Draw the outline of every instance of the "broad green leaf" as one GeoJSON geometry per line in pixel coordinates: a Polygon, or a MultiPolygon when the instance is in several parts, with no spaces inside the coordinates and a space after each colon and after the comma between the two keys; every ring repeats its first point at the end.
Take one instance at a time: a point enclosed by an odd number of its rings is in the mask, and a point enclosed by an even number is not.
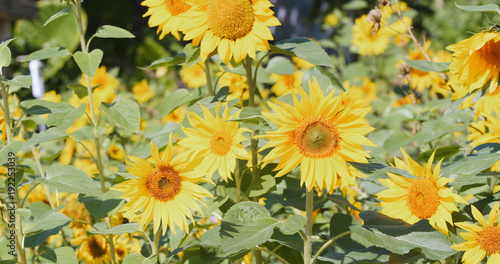
{"type": "Polygon", "coordinates": [[[125,202],[126,201],[118,197],[123,193],[116,191],[112,191],[112,190],[105,193],[103,197],[87,196],[80,196],[79,201],[84,203],[86,207],[90,214],[98,220],[113,214],[124,205],[125,202]]]}
{"type": "Polygon", "coordinates": [[[267,64],[266,69],[267,73],[273,73],[283,75],[289,75],[294,74],[295,70],[295,67],[293,63],[288,59],[284,57],[280,56],[276,56],[276,57],[271,58],[267,64]]]}
{"type": "Polygon", "coordinates": [[[415,224],[411,225],[399,219],[394,219],[377,212],[371,211],[362,211],[359,216],[364,220],[364,226],[352,225],[350,229],[374,245],[383,248],[400,255],[408,253],[413,249],[418,249],[429,259],[434,260],[443,259],[456,253],[457,251],[450,248],[452,244],[445,235],[433,228],[426,219],[421,220],[415,224]]]}
{"type": "Polygon", "coordinates": [[[239,113],[239,118],[230,120],[235,121],[253,125],[253,127],[249,127],[252,129],[261,130],[270,130],[275,128],[276,126],[261,114],[261,113],[257,108],[251,107],[246,107],[239,113]]]}
{"type": "Polygon", "coordinates": [[[335,92],[335,88],[333,85],[332,79],[326,75],[322,72],[320,70],[318,67],[314,67],[313,69],[307,77],[303,79],[302,85],[303,89],[307,91],[309,94],[309,83],[310,81],[312,84],[314,78],[318,83],[318,84],[325,96],[329,95],[330,93],[335,92]]]}
{"type": "Polygon", "coordinates": [[[89,77],[92,79],[101,62],[103,55],[103,51],[99,49],[95,49],[89,53],[85,53],[80,51],[77,51],[74,55],[74,59],[81,71],[89,77]]]}
{"type": "Polygon", "coordinates": [[[29,75],[19,75],[17,76],[16,76],[11,80],[2,79],[1,82],[11,87],[11,89],[22,88],[27,88],[29,89],[32,83],[32,77],[29,75]]]}
{"type": "MultiPolygon", "coordinates": [[[[73,83],[75,84],[70,84],[66,86],[71,89],[72,89],[79,99],[82,99],[88,96],[88,91],[87,87],[83,85],[78,83],[73,83]]],[[[92,92],[97,88],[101,86],[102,85],[97,85],[92,87],[92,92]]]]}
{"type": "Polygon", "coordinates": [[[1,44],[0,42],[0,52],[7,47],[8,44],[14,40],[13,38],[11,39],[9,39],[5,41],[4,40],[1,44]]]}
{"type": "Polygon", "coordinates": [[[157,262],[157,256],[155,255],[153,255],[147,258],[143,256],[139,253],[137,252],[133,252],[135,253],[128,254],[123,260],[123,264],[156,264],[157,262]]]}
{"type": "Polygon", "coordinates": [[[55,212],[38,219],[34,219],[33,222],[30,222],[25,225],[26,231],[25,247],[33,247],[37,246],[46,241],[49,236],[57,234],[64,226],[68,225],[71,220],[66,215],[56,212],[55,212]]]}
{"type": "Polygon", "coordinates": [[[49,58],[67,56],[72,54],[65,48],[61,47],[53,47],[51,48],[47,48],[36,51],[27,56],[23,61],[40,60],[48,59],[49,58]]]}
{"type": "Polygon", "coordinates": [[[342,10],[357,10],[362,9],[366,7],[367,7],[367,5],[366,1],[362,0],[354,0],[342,5],[342,10]]]}
{"type": "Polygon", "coordinates": [[[110,104],[104,103],[101,105],[104,112],[108,114],[118,125],[126,129],[135,133],[139,132],[140,124],[140,110],[138,104],[134,101],[130,99],[120,99],[110,104]]]}
{"type": "Polygon", "coordinates": [[[158,68],[163,67],[165,67],[177,65],[184,63],[186,60],[185,56],[181,55],[175,55],[177,56],[173,57],[164,58],[156,60],[149,65],[150,66],[143,67],[139,67],[140,69],[145,70],[149,70],[158,68]]]}
{"type": "MultiPolygon", "coordinates": [[[[345,254],[337,252],[330,252],[319,257],[317,259],[328,263],[356,264],[359,263],[382,264],[393,263],[389,261],[391,252],[383,248],[371,246],[363,249],[354,249],[347,252],[345,254]]],[[[407,262],[396,262],[393,264],[400,263],[409,263],[407,262]]]]}
{"type": "MultiPolygon", "coordinates": [[[[395,150],[406,146],[414,141],[414,137],[413,136],[410,132],[404,131],[398,131],[393,133],[384,141],[383,148],[386,150],[395,150]]],[[[425,138],[421,136],[422,140],[425,140],[425,138]]],[[[432,133],[432,130],[428,131],[432,133]]]]}
{"type": "Polygon", "coordinates": [[[49,167],[46,172],[46,178],[39,177],[37,180],[39,182],[58,189],[59,191],[77,193],[81,193],[89,196],[104,197],[100,190],[100,188],[93,178],[88,175],[84,172],[72,166],[66,165],[56,164],[49,167]]]}
{"type": "MultiPolygon", "coordinates": [[[[452,145],[448,146],[442,147],[437,148],[435,151],[434,161],[442,160],[440,159],[445,158],[452,156],[460,151],[460,147],[456,145],[452,145]]],[[[427,162],[434,151],[434,149],[433,149],[423,152],[419,155],[419,160],[423,162],[427,162]]]]}
{"type": "Polygon", "coordinates": [[[39,143],[42,143],[57,139],[64,138],[68,136],[66,132],[62,129],[57,127],[53,127],[41,132],[36,134],[33,134],[31,138],[24,143],[24,147],[28,147],[39,143]]]}
{"type": "Polygon", "coordinates": [[[32,100],[21,101],[20,107],[24,112],[25,114],[36,115],[50,114],[55,113],[66,112],[70,111],[74,109],[69,103],[61,102],[60,103],[48,101],[40,99],[36,99],[32,100]]]}
{"type": "Polygon", "coordinates": [[[41,264],[77,264],[79,263],[74,251],[71,247],[67,246],[63,247],[61,247],[54,249],[55,250],[50,249],[44,252],[37,258],[37,262],[41,264]]]}
{"type": "Polygon", "coordinates": [[[222,102],[226,101],[227,96],[228,96],[230,91],[228,86],[224,86],[219,89],[214,97],[212,102],[222,102]]]}
{"type": "Polygon", "coordinates": [[[193,43],[190,43],[186,45],[183,50],[186,56],[185,63],[184,67],[189,67],[199,62],[200,54],[200,48],[199,46],[195,47],[191,44],[193,43]]]}
{"type": "Polygon", "coordinates": [[[464,131],[467,127],[469,123],[459,123],[455,120],[451,118],[444,117],[439,119],[428,121],[423,124],[421,130],[416,137],[416,139],[419,143],[424,144],[454,132],[464,131]]]}
{"type": "Polygon", "coordinates": [[[499,14],[500,14],[500,9],[498,5],[494,4],[489,4],[477,6],[462,6],[455,3],[456,6],[461,9],[466,11],[485,12],[493,12],[499,14]]]}
{"type": "Polygon", "coordinates": [[[445,72],[449,70],[448,68],[451,63],[452,62],[435,62],[424,60],[411,60],[404,58],[403,60],[411,67],[421,71],[428,72],[445,72]]]}
{"type": "Polygon", "coordinates": [[[334,237],[342,233],[350,230],[349,228],[352,223],[353,219],[353,216],[351,215],[340,213],[336,213],[331,217],[330,222],[330,237],[334,237]]]}
{"type": "Polygon", "coordinates": [[[17,208],[15,213],[18,215],[18,216],[27,218],[31,217],[31,211],[29,209],[25,208],[17,208]]]}
{"type": "Polygon", "coordinates": [[[279,226],[279,230],[285,235],[292,235],[298,232],[304,227],[306,223],[306,219],[304,216],[300,215],[294,215],[284,220],[282,226],[279,226]]]}
{"type": "Polygon", "coordinates": [[[6,67],[10,65],[11,61],[11,56],[12,58],[11,52],[9,48],[10,47],[5,46],[4,48],[0,50],[0,69],[2,69],[2,67],[6,67]]]}
{"type": "Polygon", "coordinates": [[[47,25],[58,18],[65,16],[71,12],[70,9],[66,8],[62,10],[53,15],[45,22],[43,26],[45,26],[47,25]]]}
{"type": "Polygon", "coordinates": [[[490,168],[494,164],[500,160],[500,153],[493,153],[489,154],[468,155],[465,160],[456,161],[452,164],[448,166],[441,169],[441,174],[445,175],[450,178],[454,178],[458,176],[472,176],[484,170],[490,168]]]}
{"type": "Polygon", "coordinates": [[[164,99],[162,104],[160,108],[158,118],[162,118],[173,112],[174,110],[183,105],[195,100],[199,99],[199,96],[196,95],[190,92],[186,89],[178,89],[171,94],[167,95],[164,99]]]}
{"type": "Polygon", "coordinates": [[[275,46],[271,46],[271,51],[274,53],[278,53],[295,56],[315,65],[334,67],[333,63],[331,59],[322,47],[315,42],[310,39],[306,38],[293,38],[277,42],[275,46]]]}
{"type": "Polygon", "coordinates": [[[376,176],[383,175],[387,173],[391,173],[395,174],[409,178],[413,178],[416,177],[410,174],[406,171],[398,168],[378,163],[362,163],[350,162],[351,166],[352,165],[365,174],[369,176],[376,176]]]}
{"type": "Polygon", "coordinates": [[[251,183],[251,184],[246,192],[248,193],[248,197],[255,197],[262,196],[265,194],[273,191],[276,190],[276,181],[274,177],[270,175],[263,175],[251,183]]]}
{"type": "Polygon", "coordinates": [[[7,163],[9,158],[15,157],[15,156],[21,149],[23,145],[22,141],[14,140],[8,144],[4,146],[0,149],[0,165],[7,163]]]}
{"type": "Polygon", "coordinates": [[[99,27],[94,35],[94,37],[103,38],[135,38],[135,36],[128,31],[124,29],[114,26],[109,25],[105,25],[100,27],[99,27]]]}
{"type": "Polygon", "coordinates": [[[128,224],[123,224],[110,228],[111,229],[98,230],[94,228],[90,229],[90,233],[95,234],[110,235],[108,234],[119,235],[127,233],[134,233],[142,231],[140,230],[138,224],[136,223],[126,223],[128,224]]]}
{"type": "Polygon", "coordinates": [[[84,115],[86,108],[86,103],[82,104],[77,108],[64,112],[54,113],[48,116],[47,121],[47,125],[50,126],[57,126],[63,129],[67,129],[72,126],[75,121],[79,118],[84,115]]]}

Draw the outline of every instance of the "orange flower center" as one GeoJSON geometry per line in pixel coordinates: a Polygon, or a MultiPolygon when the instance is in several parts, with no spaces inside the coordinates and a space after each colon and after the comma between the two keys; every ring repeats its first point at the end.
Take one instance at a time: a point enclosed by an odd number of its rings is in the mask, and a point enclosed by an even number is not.
{"type": "Polygon", "coordinates": [[[185,3],[184,1],[180,0],[165,0],[165,5],[166,7],[172,15],[177,15],[185,12],[190,9],[191,5],[185,3]]]}
{"type": "Polygon", "coordinates": [[[489,255],[497,253],[500,253],[500,227],[496,226],[487,226],[482,229],[484,230],[479,233],[478,243],[481,249],[487,252],[488,256],[489,255]]]}
{"type": "Polygon", "coordinates": [[[210,141],[210,147],[213,153],[220,156],[223,156],[228,153],[231,148],[232,144],[232,138],[230,134],[226,131],[222,130],[220,130],[212,133],[210,141]]]}
{"type": "Polygon", "coordinates": [[[310,117],[302,121],[298,129],[294,133],[294,142],[299,149],[300,152],[307,157],[318,158],[330,157],[339,148],[340,136],[336,127],[332,121],[318,117],[310,117]]]}
{"type": "Polygon", "coordinates": [[[407,204],[411,212],[415,215],[421,219],[429,218],[435,214],[440,204],[440,198],[437,187],[428,179],[418,179],[413,181],[412,185],[408,188],[407,199],[407,204]]]}
{"type": "Polygon", "coordinates": [[[151,173],[148,177],[147,184],[147,188],[151,194],[155,199],[163,201],[167,201],[172,199],[181,191],[182,180],[177,171],[170,166],[162,166],[157,167],[155,171],[151,173]]]}
{"type": "Polygon", "coordinates": [[[245,36],[252,31],[255,16],[252,5],[251,0],[211,0],[207,7],[207,23],[210,30],[217,36],[223,39],[235,40],[245,36]]]}
{"type": "Polygon", "coordinates": [[[484,44],[483,47],[481,47],[479,51],[482,59],[486,61],[490,64],[496,65],[500,65],[500,41],[495,42],[494,40],[490,40],[484,44]]]}
{"type": "Polygon", "coordinates": [[[100,235],[96,235],[88,238],[87,242],[88,250],[89,248],[89,253],[94,259],[99,258],[101,258],[106,255],[108,247],[108,245],[104,237],[100,235]]]}

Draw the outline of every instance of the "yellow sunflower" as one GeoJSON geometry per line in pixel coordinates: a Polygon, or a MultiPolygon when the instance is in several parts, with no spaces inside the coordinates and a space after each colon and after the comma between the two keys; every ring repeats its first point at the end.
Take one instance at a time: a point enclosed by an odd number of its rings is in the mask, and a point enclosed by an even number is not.
{"type": "Polygon", "coordinates": [[[356,107],[366,107],[370,106],[371,102],[377,100],[377,84],[373,82],[368,78],[364,76],[361,86],[352,85],[348,80],[343,83],[344,88],[345,86],[349,92],[345,94],[343,104],[347,104],[352,103],[356,107]]]}
{"type": "Polygon", "coordinates": [[[248,85],[246,76],[241,75],[236,73],[226,72],[221,72],[217,74],[220,76],[219,83],[220,87],[228,86],[230,94],[227,96],[227,100],[238,99],[247,100],[249,96],[248,85]]]}
{"type": "Polygon", "coordinates": [[[432,167],[435,151],[431,156],[426,164],[423,167],[416,162],[405,152],[401,149],[404,158],[404,162],[395,157],[395,167],[405,170],[416,178],[408,178],[391,173],[387,173],[390,179],[379,179],[380,182],[389,188],[378,193],[377,197],[382,200],[380,204],[383,208],[380,212],[394,218],[399,218],[412,225],[422,219],[428,219],[430,224],[435,228],[445,234],[448,234],[447,223],[453,225],[451,213],[458,210],[456,203],[467,203],[462,197],[452,192],[453,191],[445,186],[453,180],[445,177],[440,177],[440,168],[442,160],[438,162],[434,169],[432,167]]]}
{"type": "Polygon", "coordinates": [[[183,82],[185,82],[188,88],[198,88],[203,86],[206,85],[206,77],[204,69],[201,65],[197,63],[198,64],[193,64],[192,66],[188,67],[183,66],[181,70],[180,71],[180,75],[183,82]]]}
{"type": "Polygon", "coordinates": [[[489,82],[488,87],[488,92],[494,92],[499,85],[500,61],[500,56],[497,51],[500,47],[500,33],[494,32],[484,32],[476,34],[469,38],[447,47],[447,49],[453,51],[453,61],[449,67],[451,75],[456,75],[459,83],[462,84],[460,88],[467,91],[464,95],[481,88],[489,82]]]}
{"type": "Polygon", "coordinates": [[[147,102],[152,98],[153,98],[155,94],[153,90],[151,90],[146,79],[144,79],[140,82],[136,82],[132,89],[134,98],[135,98],[138,103],[143,103],[147,102]]]}
{"type": "MultiPolygon", "coordinates": [[[[474,147],[484,144],[491,143],[500,143],[500,119],[493,115],[488,114],[484,114],[485,120],[475,122],[470,125],[468,129],[470,133],[467,137],[467,140],[471,142],[470,144],[474,147]]],[[[492,171],[500,171],[500,161],[497,161],[491,168],[492,171]]]]}
{"type": "Polygon", "coordinates": [[[185,22],[185,18],[180,15],[184,13],[190,9],[191,5],[188,4],[181,0],[145,0],[140,4],[149,8],[147,12],[142,17],[150,16],[148,23],[150,27],[154,27],[158,26],[157,34],[161,31],[160,37],[158,38],[162,39],[168,34],[170,33],[180,40],[180,36],[179,33],[181,25],[185,22]]]}
{"type": "Polygon", "coordinates": [[[280,23],[277,18],[273,16],[274,12],[270,9],[273,5],[267,0],[185,0],[196,7],[183,14],[187,19],[181,28],[186,34],[183,40],[193,40],[193,45],[197,46],[201,43],[201,60],[204,61],[210,56],[212,52],[217,51],[221,59],[228,65],[232,57],[237,63],[244,59],[247,55],[254,59],[256,58],[256,50],[265,51],[270,49],[268,41],[273,39],[269,26],[278,26],[280,23]]]}
{"type": "Polygon", "coordinates": [[[231,174],[234,170],[238,159],[248,160],[249,158],[247,151],[240,143],[247,139],[241,134],[249,129],[239,128],[238,122],[227,122],[229,120],[238,118],[239,112],[233,115],[229,114],[230,108],[224,104],[224,110],[221,117],[218,113],[221,105],[219,102],[215,108],[215,116],[206,108],[202,104],[203,114],[203,118],[192,112],[188,113],[189,118],[189,122],[193,128],[182,127],[187,136],[178,143],[194,151],[194,156],[203,157],[203,162],[202,160],[198,168],[207,171],[210,176],[217,170],[222,178],[226,181],[232,179],[231,174]]]}
{"type": "Polygon", "coordinates": [[[129,157],[126,161],[129,166],[127,168],[128,172],[138,178],[125,181],[111,188],[111,189],[123,192],[120,198],[129,199],[128,203],[119,210],[124,212],[123,216],[128,218],[133,217],[136,212],[142,209],[139,225],[144,227],[153,219],[154,232],[158,232],[161,223],[163,234],[165,234],[168,225],[173,232],[176,233],[175,226],[180,227],[184,231],[188,232],[188,225],[186,217],[188,217],[194,222],[191,210],[202,212],[198,203],[204,204],[201,197],[211,197],[210,193],[194,182],[206,181],[202,172],[193,170],[197,163],[192,161],[195,157],[188,157],[184,155],[178,155],[172,158],[172,140],[170,135],[170,140],[166,150],[160,160],[157,147],[151,142],[151,153],[154,163],[150,163],[141,158],[133,156],[129,157]]]}
{"type": "Polygon", "coordinates": [[[496,222],[499,220],[499,205],[497,201],[491,209],[488,218],[488,222],[475,206],[471,205],[471,210],[474,218],[478,221],[480,225],[468,223],[457,223],[455,224],[468,232],[461,232],[460,234],[466,241],[462,243],[454,245],[450,248],[461,251],[466,251],[462,257],[462,263],[469,264],[475,264],[480,263],[487,255],[488,257],[487,264],[491,264],[500,263],[500,222],[496,222]]]}
{"type": "Polygon", "coordinates": [[[297,166],[301,166],[301,186],[305,181],[307,189],[311,191],[315,184],[321,189],[326,188],[330,193],[338,186],[336,174],[342,178],[350,178],[347,162],[357,162],[366,163],[369,156],[361,145],[375,146],[373,142],[366,138],[366,134],[373,130],[364,120],[364,116],[369,112],[371,108],[356,108],[351,105],[342,105],[343,94],[336,96],[332,92],[325,97],[316,79],[308,80],[310,96],[301,88],[299,92],[301,100],[293,93],[293,106],[279,101],[269,105],[275,113],[262,113],[279,128],[275,131],[268,132],[261,138],[268,138],[269,142],[259,151],[274,147],[264,158],[262,162],[267,163],[279,158],[280,160],[275,170],[280,170],[276,176],[283,176],[297,166]]]}
{"type": "Polygon", "coordinates": [[[79,261],[85,260],[85,264],[107,264],[111,263],[111,258],[109,245],[104,236],[100,235],[95,235],[86,238],[80,245],[76,253],[79,258],[79,261]]]}
{"type": "Polygon", "coordinates": [[[270,77],[271,81],[275,82],[275,83],[271,88],[271,89],[278,97],[282,95],[290,93],[293,90],[297,90],[302,84],[303,75],[303,71],[299,70],[294,70],[296,71],[292,74],[288,75],[284,75],[272,73],[271,72],[270,77]]]}

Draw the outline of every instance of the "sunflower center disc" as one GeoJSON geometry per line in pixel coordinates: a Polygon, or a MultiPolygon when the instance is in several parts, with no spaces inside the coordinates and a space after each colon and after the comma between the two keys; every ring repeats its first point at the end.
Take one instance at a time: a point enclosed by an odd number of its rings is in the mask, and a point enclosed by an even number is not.
{"type": "Polygon", "coordinates": [[[231,148],[232,144],[232,139],[231,135],[227,132],[223,130],[219,130],[212,133],[211,139],[210,142],[210,146],[212,153],[222,156],[228,153],[231,148]]]}
{"type": "Polygon", "coordinates": [[[306,156],[318,158],[331,156],[338,147],[338,144],[340,139],[339,134],[335,126],[331,121],[312,118],[311,120],[305,119],[295,132],[294,139],[295,144],[298,146],[302,154],[306,156]]]}
{"type": "Polygon", "coordinates": [[[426,179],[419,179],[414,181],[408,189],[407,198],[407,204],[411,212],[415,215],[421,219],[428,218],[435,214],[440,204],[440,197],[438,191],[436,187],[430,180],[426,179]]]}
{"type": "Polygon", "coordinates": [[[165,0],[165,5],[166,7],[172,15],[177,15],[186,12],[191,6],[188,4],[187,4],[181,0],[165,0]]]}
{"type": "Polygon", "coordinates": [[[255,16],[251,2],[251,0],[211,0],[207,7],[207,23],[210,30],[217,36],[223,39],[235,40],[245,36],[252,31],[254,20],[255,22],[255,16]]]}
{"type": "Polygon", "coordinates": [[[481,58],[489,62],[490,64],[495,65],[500,65],[500,41],[495,42],[494,40],[489,40],[489,41],[485,43],[483,47],[480,50],[480,52],[481,58]]]}
{"type": "Polygon", "coordinates": [[[155,199],[163,201],[167,201],[172,199],[180,192],[181,188],[181,183],[182,181],[177,171],[175,171],[172,167],[168,166],[158,166],[155,171],[148,176],[147,183],[147,188],[151,194],[155,199]]]}
{"type": "Polygon", "coordinates": [[[499,253],[500,253],[500,227],[496,226],[487,226],[482,229],[484,230],[479,233],[478,243],[481,249],[482,249],[487,252],[488,255],[499,253]]]}
{"type": "Polygon", "coordinates": [[[98,258],[102,257],[106,254],[107,244],[102,236],[96,235],[88,238],[88,242],[87,243],[89,250],[89,252],[94,258],[98,258]]]}

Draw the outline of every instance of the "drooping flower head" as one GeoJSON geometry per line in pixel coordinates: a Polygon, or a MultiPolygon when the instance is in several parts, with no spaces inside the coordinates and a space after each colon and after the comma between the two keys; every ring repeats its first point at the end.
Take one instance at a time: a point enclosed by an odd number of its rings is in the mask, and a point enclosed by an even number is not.
{"type": "Polygon", "coordinates": [[[123,216],[128,218],[133,216],[142,209],[139,225],[144,227],[153,219],[154,232],[158,231],[161,223],[163,234],[165,234],[168,225],[175,234],[175,225],[188,232],[188,225],[186,217],[188,217],[194,222],[191,210],[202,212],[198,203],[204,204],[201,197],[211,197],[210,193],[195,182],[207,181],[202,172],[193,169],[198,163],[194,157],[183,155],[178,155],[172,158],[172,141],[171,136],[169,143],[161,159],[160,159],[157,147],[151,142],[151,153],[154,163],[150,163],[139,157],[131,156],[126,159],[128,172],[138,178],[128,180],[110,188],[124,193],[119,197],[130,200],[120,210],[124,212],[123,216]]]}
{"type": "Polygon", "coordinates": [[[189,113],[189,122],[193,128],[182,127],[187,136],[178,143],[194,151],[194,156],[203,157],[198,169],[205,171],[211,176],[216,170],[224,180],[232,179],[231,174],[234,170],[237,163],[237,159],[249,159],[247,152],[241,144],[246,138],[241,134],[249,130],[244,128],[240,128],[238,122],[227,121],[238,118],[239,112],[233,115],[229,114],[230,108],[225,104],[222,116],[219,116],[220,102],[215,106],[215,116],[205,107],[200,104],[203,110],[203,118],[192,112],[189,113]]]}
{"type": "Polygon", "coordinates": [[[480,225],[468,223],[457,223],[455,224],[468,232],[461,232],[460,234],[466,241],[462,243],[453,245],[452,248],[461,251],[466,251],[462,257],[462,263],[469,264],[479,264],[487,255],[488,257],[487,264],[500,263],[500,232],[499,209],[499,205],[497,201],[491,209],[487,221],[478,209],[473,205],[471,205],[471,210],[474,218],[478,221],[480,225]]]}
{"type": "Polygon", "coordinates": [[[255,60],[256,54],[256,50],[265,51],[270,49],[268,41],[273,39],[269,26],[278,26],[280,23],[270,8],[273,6],[268,0],[186,0],[186,2],[191,3],[194,7],[183,15],[188,19],[181,28],[186,34],[183,40],[193,40],[193,45],[197,46],[201,43],[201,60],[204,61],[215,51],[219,53],[221,59],[228,64],[232,57],[237,64],[248,55],[255,60]]]}
{"type": "Polygon", "coordinates": [[[356,108],[351,105],[342,105],[343,94],[335,96],[333,92],[326,96],[322,92],[317,81],[314,79],[309,81],[309,96],[302,87],[299,91],[300,99],[293,92],[293,106],[279,101],[275,104],[269,104],[274,113],[264,113],[264,116],[274,123],[279,128],[275,131],[268,132],[260,137],[269,139],[269,141],[261,150],[275,147],[264,157],[263,162],[267,163],[276,159],[280,159],[276,169],[280,170],[276,176],[283,176],[294,168],[300,165],[301,169],[301,184],[305,183],[310,192],[316,183],[320,189],[326,188],[330,193],[338,186],[336,174],[343,179],[352,177],[349,172],[347,162],[357,162],[366,163],[369,156],[361,145],[374,146],[372,142],[364,136],[374,129],[368,125],[364,118],[371,108],[356,108]]]}
{"type": "Polygon", "coordinates": [[[391,173],[387,173],[390,179],[379,179],[380,182],[389,188],[378,193],[377,197],[382,200],[380,204],[383,208],[380,212],[394,218],[399,218],[412,225],[422,219],[428,219],[430,224],[435,228],[445,234],[448,234],[447,223],[453,225],[451,213],[458,210],[455,203],[467,203],[464,199],[451,191],[446,185],[454,180],[440,176],[441,159],[433,169],[432,167],[435,151],[431,156],[426,164],[422,166],[416,162],[405,152],[401,149],[405,161],[395,158],[395,167],[406,171],[416,178],[409,178],[391,173]]]}
{"type": "Polygon", "coordinates": [[[184,13],[190,9],[192,6],[186,3],[182,0],[145,0],[140,4],[149,8],[147,12],[142,16],[145,17],[150,16],[148,23],[150,27],[154,27],[158,26],[157,33],[161,32],[159,39],[163,39],[166,35],[170,33],[180,40],[180,36],[179,33],[181,25],[185,22],[185,18],[180,15],[184,13]]]}

